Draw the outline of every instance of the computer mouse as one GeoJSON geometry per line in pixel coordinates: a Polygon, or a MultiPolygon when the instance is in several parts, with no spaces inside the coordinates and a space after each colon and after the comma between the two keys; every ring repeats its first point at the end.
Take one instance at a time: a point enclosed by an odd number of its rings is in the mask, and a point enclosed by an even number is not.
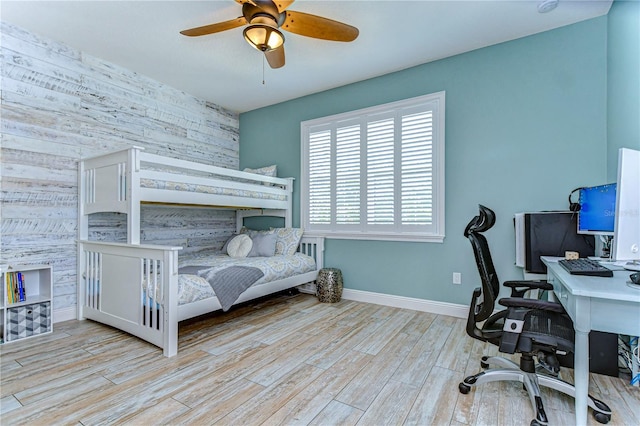
{"type": "Polygon", "coordinates": [[[630,277],[631,281],[635,284],[640,284],[640,272],[637,272],[630,275],[630,277]]]}

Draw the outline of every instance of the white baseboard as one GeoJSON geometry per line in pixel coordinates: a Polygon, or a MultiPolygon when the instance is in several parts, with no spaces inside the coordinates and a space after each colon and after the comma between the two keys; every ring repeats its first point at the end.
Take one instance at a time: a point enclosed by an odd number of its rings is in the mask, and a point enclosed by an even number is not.
{"type": "MultiPolygon", "coordinates": [[[[395,296],[390,294],[374,293],[370,291],[354,290],[346,288],[342,290],[342,299],[351,300],[358,302],[372,303],[376,305],[390,306],[396,308],[410,309],[415,311],[426,312],[436,314],[447,315],[458,318],[466,318],[470,308],[466,305],[458,305],[454,303],[438,302],[431,300],[419,299],[411,297],[395,296]]],[[[77,319],[77,311],[75,307],[53,310],[53,320],[54,324],[58,322],[67,321],[77,319]]],[[[308,283],[297,287],[303,293],[316,294],[316,284],[308,283]]]]}
{"type": "Polygon", "coordinates": [[[53,323],[56,323],[71,320],[77,319],[77,311],[75,307],[70,307],[68,308],[59,309],[53,311],[53,323]]]}
{"type": "MultiPolygon", "coordinates": [[[[342,299],[343,299],[394,307],[402,308],[424,312],[446,315],[461,318],[467,318],[469,306],[464,305],[414,298],[363,291],[359,290],[343,289],[342,299]]],[[[77,312],[75,307],[71,307],[53,311],[53,322],[55,323],[77,319],[77,312]]],[[[315,284],[308,283],[297,287],[302,293],[315,294],[316,291],[315,284]]]]}
{"type": "MultiPolygon", "coordinates": [[[[446,315],[461,318],[467,318],[468,314],[469,306],[437,301],[399,296],[349,289],[343,289],[342,299],[375,304],[386,306],[402,308],[424,312],[446,315]]],[[[315,294],[315,284],[306,284],[297,288],[304,293],[315,294]]]]}

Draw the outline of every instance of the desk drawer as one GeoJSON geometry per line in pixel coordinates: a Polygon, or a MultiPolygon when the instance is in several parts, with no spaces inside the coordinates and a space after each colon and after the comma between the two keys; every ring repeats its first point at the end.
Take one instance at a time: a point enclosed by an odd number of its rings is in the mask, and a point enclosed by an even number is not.
{"type": "Polygon", "coordinates": [[[553,273],[549,273],[547,277],[547,282],[553,285],[553,291],[559,303],[561,303],[571,318],[575,321],[574,315],[576,302],[575,298],[562,283],[553,273]]]}

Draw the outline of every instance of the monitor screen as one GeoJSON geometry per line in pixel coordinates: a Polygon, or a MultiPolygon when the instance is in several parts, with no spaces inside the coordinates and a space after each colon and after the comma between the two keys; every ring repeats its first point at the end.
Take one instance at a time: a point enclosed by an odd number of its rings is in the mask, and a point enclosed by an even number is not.
{"type": "Polygon", "coordinates": [[[612,253],[614,260],[627,261],[635,261],[635,268],[625,264],[625,268],[634,270],[640,266],[640,150],[634,150],[622,147],[619,151],[617,187],[618,196],[617,196],[615,233],[613,241],[612,253]]]}
{"type": "Polygon", "coordinates": [[[613,235],[615,223],[616,191],[616,183],[590,187],[580,189],[579,198],[580,209],[578,213],[578,233],[582,234],[605,235],[613,235]]]}

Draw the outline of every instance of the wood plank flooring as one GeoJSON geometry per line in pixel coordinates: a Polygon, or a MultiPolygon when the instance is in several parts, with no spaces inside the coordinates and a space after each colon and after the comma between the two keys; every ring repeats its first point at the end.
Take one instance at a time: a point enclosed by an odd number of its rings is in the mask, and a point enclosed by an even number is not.
{"type": "MultiPolygon", "coordinates": [[[[235,308],[227,313],[216,313],[180,324],[179,355],[165,359],[158,348],[117,330],[89,321],[71,321],[55,324],[53,334],[0,346],[1,366],[1,425],[105,425],[205,424],[242,425],[528,425],[533,416],[529,400],[520,383],[489,383],[464,396],[458,392],[458,384],[465,376],[479,371],[480,356],[497,354],[495,347],[472,339],[465,334],[464,319],[343,300],[335,304],[319,303],[313,295],[300,294],[291,296],[281,295],[235,308]]],[[[616,378],[592,374],[590,393],[608,403],[614,411],[612,425],[640,425],[640,390],[616,378]]],[[[551,425],[573,425],[573,400],[548,390],[543,394],[551,425]]],[[[564,379],[572,381],[571,370],[563,370],[564,379]]],[[[589,424],[599,424],[589,415],[589,424]]]]}

